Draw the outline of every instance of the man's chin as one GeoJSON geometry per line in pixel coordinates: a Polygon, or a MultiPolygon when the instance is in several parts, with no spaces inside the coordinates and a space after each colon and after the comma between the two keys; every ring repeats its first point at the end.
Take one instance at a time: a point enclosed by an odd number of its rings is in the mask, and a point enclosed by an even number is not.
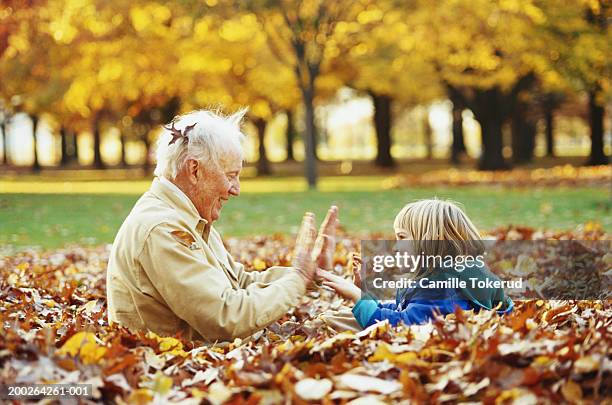
{"type": "Polygon", "coordinates": [[[210,222],[214,222],[215,221],[219,218],[221,209],[218,209],[211,212],[211,218],[210,222]]]}

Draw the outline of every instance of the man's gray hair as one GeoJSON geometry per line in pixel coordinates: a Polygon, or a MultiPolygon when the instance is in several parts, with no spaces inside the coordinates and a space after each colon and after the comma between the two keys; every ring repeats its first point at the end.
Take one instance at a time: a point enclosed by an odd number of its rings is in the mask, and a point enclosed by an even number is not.
{"type": "Polygon", "coordinates": [[[188,159],[193,159],[206,165],[211,165],[223,168],[229,158],[238,158],[243,161],[242,142],[245,136],[239,128],[247,109],[242,109],[232,115],[226,116],[220,113],[206,110],[198,110],[176,117],[171,124],[178,130],[187,135],[188,140],[181,138],[172,143],[173,138],[172,131],[165,127],[158,140],[156,154],[157,162],[154,174],[159,177],[164,177],[171,180],[175,178],[183,165],[188,159]],[[193,129],[185,129],[194,124],[193,129]]]}

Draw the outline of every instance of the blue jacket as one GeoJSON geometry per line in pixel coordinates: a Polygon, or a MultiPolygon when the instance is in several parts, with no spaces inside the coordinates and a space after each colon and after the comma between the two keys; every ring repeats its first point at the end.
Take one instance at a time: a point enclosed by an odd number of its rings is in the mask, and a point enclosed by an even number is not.
{"type": "MultiPolygon", "coordinates": [[[[511,299],[505,297],[503,289],[484,289],[477,291],[471,289],[449,288],[430,288],[414,287],[416,288],[401,289],[397,291],[395,302],[380,302],[366,293],[356,304],[352,311],[359,324],[364,328],[386,319],[394,326],[401,322],[407,325],[422,324],[432,319],[435,313],[446,315],[454,312],[457,307],[466,310],[494,309],[501,300],[502,305],[498,312],[502,314],[511,312],[514,305],[511,299]]],[[[468,275],[483,277],[498,278],[486,269],[475,269],[468,275]]],[[[442,272],[437,279],[447,278],[451,273],[442,272]]]]}

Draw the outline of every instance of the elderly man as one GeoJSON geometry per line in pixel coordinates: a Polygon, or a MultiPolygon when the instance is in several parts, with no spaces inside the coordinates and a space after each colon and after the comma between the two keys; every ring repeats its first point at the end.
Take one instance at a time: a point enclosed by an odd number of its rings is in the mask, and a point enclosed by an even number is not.
{"type": "Polygon", "coordinates": [[[208,111],[196,111],[175,119],[170,127],[166,127],[158,143],[156,175],[151,187],[139,200],[120,228],[113,245],[107,272],[108,313],[110,322],[115,322],[134,330],[150,330],[158,334],[171,335],[180,332],[185,339],[213,342],[246,337],[276,321],[298,302],[315,275],[317,266],[329,267],[337,218],[337,208],[331,207],[317,241],[313,214],[305,214],[297,240],[293,267],[274,267],[262,272],[246,272],[241,264],[235,262],[224,246],[220,236],[211,224],[219,218],[223,204],[231,197],[240,194],[239,178],[243,159],[240,127],[243,111],[227,118],[208,111]]]}

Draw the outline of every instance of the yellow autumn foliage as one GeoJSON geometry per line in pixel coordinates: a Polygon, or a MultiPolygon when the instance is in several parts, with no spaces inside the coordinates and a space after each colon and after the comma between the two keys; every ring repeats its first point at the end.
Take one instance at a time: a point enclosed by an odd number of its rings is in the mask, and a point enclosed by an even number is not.
{"type": "Polygon", "coordinates": [[[401,353],[395,353],[392,351],[387,343],[381,343],[377,348],[374,354],[368,359],[370,362],[374,362],[387,361],[394,364],[412,365],[423,366],[427,366],[427,362],[419,359],[417,352],[409,351],[401,353]]]}
{"type": "Polygon", "coordinates": [[[55,353],[60,356],[68,356],[79,357],[84,364],[95,364],[100,362],[103,358],[107,351],[106,347],[102,346],[97,343],[95,334],[90,332],[78,332],[67,340],[61,348],[55,353]]]}
{"type": "Polygon", "coordinates": [[[159,349],[161,354],[167,354],[184,357],[186,357],[189,355],[183,350],[184,346],[178,339],[170,337],[161,337],[156,334],[152,332],[148,332],[147,337],[156,340],[159,344],[159,349]]]}

